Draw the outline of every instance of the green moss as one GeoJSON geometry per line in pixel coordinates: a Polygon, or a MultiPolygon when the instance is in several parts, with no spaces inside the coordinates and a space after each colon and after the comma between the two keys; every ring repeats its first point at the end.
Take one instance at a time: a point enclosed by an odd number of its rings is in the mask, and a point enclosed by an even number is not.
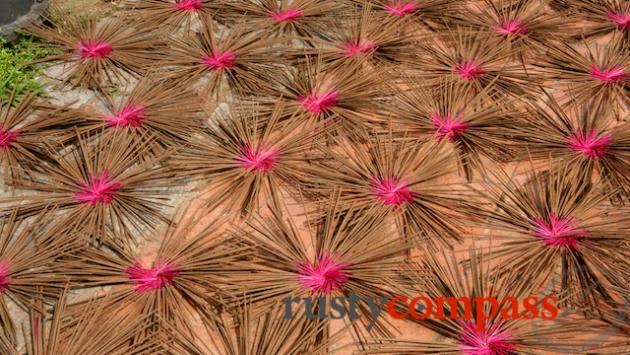
{"type": "Polygon", "coordinates": [[[54,50],[48,48],[43,44],[36,42],[31,38],[26,36],[20,36],[18,40],[14,43],[8,43],[0,36],[0,100],[6,101],[14,89],[18,95],[31,91],[43,95],[44,91],[43,85],[36,78],[40,70],[40,66],[29,64],[30,62],[55,54],[54,50]]]}

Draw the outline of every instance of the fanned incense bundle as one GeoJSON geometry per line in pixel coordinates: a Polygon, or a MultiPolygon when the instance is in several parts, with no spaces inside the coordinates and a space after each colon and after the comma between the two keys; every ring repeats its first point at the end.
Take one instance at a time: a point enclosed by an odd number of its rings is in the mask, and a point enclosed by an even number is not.
{"type": "Polygon", "coordinates": [[[493,91],[493,83],[478,92],[471,83],[461,83],[445,80],[435,88],[422,88],[419,81],[411,81],[409,86],[413,89],[402,91],[394,100],[389,111],[393,113],[393,118],[401,127],[415,136],[422,137],[434,141],[446,141],[453,145],[460,165],[460,169],[464,171],[467,178],[472,179],[474,170],[484,170],[482,157],[501,163],[509,162],[516,153],[513,126],[523,114],[517,108],[517,100],[506,97],[492,97],[488,94],[493,91]]]}
{"type": "Polygon", "coordinates": [[[478,212],[487,216],[487,226],[492,228],[493,239],[498,239],[500,243],[489,253],[502,263],[493,270],[499,275],[505,277],[511,272],[516,272],[531,284],[540,286],[551,281],[551,288],[566,299],[563,305],[575,306],[594,312],[604,303],[614,304],[614,300],[609,291],[610,282],[622,278],[614,261],[623,259],[630,251],[626,236],[630,230],[630,218],[626,207],[611,207],[608,201],[611,193],[605,193],[600,187],[584,184],[580,172],[553,161],[550,171],[541,173],[531,172],[527,174],[528,181],[522,185],[498,169],[494,173],[498,184],[484,188],[483,193],[496,204],[497,209],[478,212]]]}
{"type": "Polygon", "coordinates": [[[6,184],[18,184],[24,179],[28,179],[28,169],[39,169],[41,164],[52,160],[47,153],[48,149],[66,140],[68,135],[75,136],[73,127],[80,127],[88,123],[80,110],[76,110],[65,107],[58,107],[37,101],[33,93],[29,93],[18,98],[14,92],[6,103],[0,102],[0,158],[6,184]]]}
{"type": "Polygon", "coordinates": [[[583,0],[568,0],[567,3],[572,3],[573,7],[578,9],[578,18],[587,22],[584,30],[575,37],[605,36],[611,33],[620,32],[626,45],[630,44],[630,3],[626,0],[587,1],[583,0]]]}
{"type": "MultiPolygon", "coordinates": [[[[38,170],[29,170],[30,180],[16,187],[26,193],[20,196],[2,198],[2,203],[16,203],[17,218],[21,219],[39,214],[50,206],[56,207],[57,212],[65,214],[63,218],[67,225],[83,231],[86,237],[115,248],[126,248],[136,243],[137,230],[144,228],[156,229],[159,220],[166,220],[163,210],[168,206],[168,197],[166,189],[174,185],[173,174],[167,167],[159,164],[169,152],[156,157],[146,157],[143,151],[147,149],[151,138],[136,142],[130,135],[114,134],[92,143],[89,136],[80,136],[78,148],[58,157],[56,163],[45,164],[38,170]]],[[[4,207],[0,210],[5,217],[12,212],[11,208],[4,207]]]]}
{"type": "Polygon", "coordinates": [[[219,312],[235,303],[236,295],[228,292],[231,280],[227,277],[232,273],[243,272],[246,268],[231,266],[246,259],[252,252],[252,246],[246,244],[232,236],[222,234],[225,228],[224,223],[217,219],[202,221],[185,213],[170,223],[165,231],[160,234],[162,242],[156,255],[149,260],[145,255],[139,253],[133,254],[122,251],[114,253],[91,249],[84,250],[66,263],[66,274],[81,287],[107,286],[113,288],[107,293],[105,307],[106,311],[116,307],[127,306],[131,312],[146,319],[151,323],[147,330],[148,336],[152,333],[163,334],[162,321],[169,322],[175,327],[190,330],[192,320],[199,316],[205,322],[217,321],[219,312]]]}
{"type": "Polygon", "coordinates": [[[461,236],[464,232],[464,219],[468,217],[461,213],[471,204],[469,191],[457,188],[455,184],[441,180],[455,170],[455,162],[444,142],[436,144],[419,140],[398,141],[391,137],[370,137],[358,134],[343,138],[335,138],[333,147],[321,146],[322,154],[332,158],[318,163],[311,169],[316,191],[323,196],[333,185],[340,190],[340,201],[331,200],[327,210],[337,208],[342,212],[358,208],[378,211],[386,216],[395,217],[399,231],[426,244],[437,247],[450,246],[462,240],[461,236]]]}
{"type": "Polygon", "coordinates": [[[277,98],[284,99],[287,118],[301,119],[308,122],[321,121],[328,121],[337,116],[340,128],[350,131],[365,127],[383,120],[378,114],[377,107],[391,97],[391,91],[384,83],[386,70],[381,68],[365,68],[367,58],[359,59],[342,67],[328,67],[324,64],[322,56],[311,57],[307,56],[305,62],[295,68],[270,79],[274,90],[273,98],[264,98],[260,101],[268,105],[274,105],[277,98]],[[300,112],[298,116],[293,115],[296,110],[300,112]]]}
{"type": "Polygon", "coordinates": [[[194,24],[196,20],[203,16],[213,15],[223,5],[221,1],[203,0],[126,0],[122,3],[132,16],[139,16],[141,21],[146,23],[148,27],[166,31],[175,31],[179,28],[183,28],[189,31],[194,24]]]}
{"type": "Polygon", "coordinates": [[[197,139],[191,140],[185,148],[181,149],[171,162],[183,176],[191,176],[202,183],[199,189],[204,195],[208,194],[209,203],[216,206],[225,203],[226,211],[240,211],[240,215],[247,216],[259,209],[265,200],[279,204],[282,189],[287,188],[296,193],[300,190],[295,188],[308,182],[309,176],[306,170],[310,162],[309,151],[316,146],[328,129],[322,125],[306,124],[292,119],[278,122],[284,111],[283,104],[278,104],[269,118],[258,113],[255,108],[251,111],[238,110],[232,115],[221,113],[214,121],[211,126],[206,128],[197,139]]]}
{"type": "Polygon", "coordinates": [[[16,344],[17,328],[10,316],[8,307],[9,301],[14,302],[23,309],[43,314],[45,308],[33,306],[33,301],[38,298],[48,302],[55,299],[60,291],[68,281],[68,277],[56,271],[60,258],[67,256],[83,247],[84,243],[76,239],[76,233],[59,224],[48,220],[49,214],[54,211],[46,210],[26,222],[17,219],[17,211],[14,211],[0,220],[0,322],[5,339],[0,338],[0,343],[7,342],[9,347],[16,344]]]}
{"type": "Polygon", "coordinates": [[[538,69],[547,80],[558,80],[560,85],[566,85],[572,94],[571,98],[573,103],[593,102],[602,101],[616,110],[618,112],[626,109],[630,103],[630,48],[617,35],[606,46],[584,44],[585,50],[569,43],[558,43],[554,46],[550,46],[544,61],[537,63],[538,69]]]}
{"type": "Polygon", "coordinates": [[[222,91],[226,81],[228,90],[235,94],[259,95],[269,92],[268,84],[266,78],[269,72],[276,72],[280,69],[281,59],[270,47],[279,41],[272,39],[260,39],[255,32],[248,31],[241,28],[229,32],[225,30],[217,32],[213,19],[209,16],[202,16],[200,29],[188,38],[170,38],[170,48],[165,52],[166,56],[160,64],[169,68],[167,77],[175,81],[179,84],[192,87],[203,78],[208,78],[207,83],[203,85],[205,94],[215,95],[222,91]]]}
{"type": "MultiPolygon", "coordinates": [[[[426,290],[420,290],[429,301],[444,297],[451,297],[458,301],[464,298],[472,300],[474,306],[467,310],[446,301],[443,306],[443,319],[413,319],[417,323],[432,330],[441,336],[441,340],[419,339],[415,340],[406,334],[399,339],[383,339],[372,342],[360,354],[455,354],[472,355],[489,354],[496,355],[527,354],[545,352],[551,349],[560,353],[573,353],[590,343],[586,341],[578,341],[574,335],[582,325],[567,319],[560,320],[548,325],[532,326],[532,315],[519,304],[512,301],[503,301],[508,297],[521,302],[532,294],[535,289],[521,278],[518,273],[514,274],[504,282],[497,282],[481,259],[478,263],[477,251],[471,248],[470,257],[474,261],[470,270],[463,268],[453,253],[428,254],[426,262],[433,275],[433,281],[429,281],[426,290]],[[479,298],[493,297],[498,300],[498,306],[493,306],[496,313],[488,317],[491,311],[491,302],[479,303],[479,298]],[[471,315],[472,321],[463,319],[466,313],[471,315]],[[515,306],[520,306],[522,310],[515,310],[515,306]],[[504,313],[509,315],[508,319],[504,319],[504,313]],[[483,322],[475,324],[479,318],[483,322]],[[514,316],[519,319],[509,319],[514,316]]],[[[552,316],[540,304],[540,299],[533,305],[543,308],[537,316],[548,317],[552,316]]],[[[417,310],[418,317],[426,311],[417,310]]]]}
{"type": "Polygon", "coordinates": [[[480,12],[460,13],[460,17],[456,22],[461,26],[468,26],[480,31],[488,31],[508,42],[508,46],[523,47],[517,54],[521,55],[536,56],[545,51],[551,38],[562,39],[574,34],[576,29],[568,12],[549,12],[544,5],[545,1],[537,0],[485,0],[486,5],[480,12]]]}
{"type": "Polygon", "coordinates": [[[109,131],[121,131],[138,139],[151,137],[151,143],[163,148],[182,144],[197,132],[201,126],[201,116],[204,111],[199,103],[201,99],[196,93],[185,86],[159,80],[157,76],[147,76],[139,81],[133,86],[128,94],[120,94],[114,97],[107,95],[105,99],[108,112],[101,114],[90,113],[92,117],[85,117],[86,125],[80,128],[79,132],[93,134],[109,131]]]}
{"type": "Polygon", "coordinates": [[[352,0],[361,5],[369,4],[375,9],[383,12],[393,21],[404,18],[411,18],[426,28],[431,30],[444,29],[444,25],[451,22],[459,11],[465,11],[461,1],[455,0],[368,0],[352,0]]]}
{"type": "Polygon", "coordinates": [[[421,80],[428,81],[437,81],[447,79],[462,83],[469,82],[480,91],[491,83],[495,84],[494,89],[498,94],[518,97],[531,96],[540,80],[537,76],[530,75],[524,64],[511,61],[513,57],[518,55],[519,48],[502,45],[502,39],[487,31],[475,31],[471,28],[465,27],[457,27],[454,31],[439,35],[438,40],[424,43],[421,48],[407,64],[405,75],[416,77],[421,80]]]}
{"type": "Polygon", "coordinates": [[[92,19],[85,20],[71,15],[63,14],[58,8],[55,14],[64,20],[50,20],[55,27],[43,24],[29,27],[29,31],[32,35],[41,38],[60,50],[62,54],[49,57],[44,60],[61,60],[65,64],[62,79],[63,83],[77,86],[103,89],[104,87],[127,81],[130,77],[137,77],[144,74],[156,61],[161,59],[164,48],[164,42],[147,26],[132,26],[131,19],[126,16],[108,19],[98,23],[92,19]]]}
{"type": "Polygon", "coordinates": [[[378,334],[391,337],[391,332],[383,322],[370,318],[369,307],[365,299],[394,294],[407,287],[404,272],[405,261],[404,254],[412,245],[391,231],[391,227],[380,222],[385,214],[377,209],[363,210],[354,209],[341,214],[338,208],[338,197],[331,203],[325,218],[314,230],[310,230],[304,240],[293,218],[283,216],[281,211],[271,207],[271,215],[254,219],[238,233],[241,238],[257,246],[259,257],[249,266],[253,272],[232,277],[234,281],[243,286],[243,291],[254,305],[263,304],[266,309],[271,309],[285,299],[313,296],[331,297],[347,295],[351,292],[362,299],[357,302],[357,308],[364,316],[352,323],[351,331],[360,339],[378,334]],[[371,335],[366,329],[374,322],[371,335]]]}
{"type": "Polygon", "coordinates": [[[522,115],[523,123],[514,133],[517,144],[523,146],[519,150],[525,154],[522,158],[532,158],[542,162],[550,158],[560,159],[571,167],[573,171],[583,173],[586,181],[591,181],[591,177],[595,172],[603,185],[613,192],[614,201],[623,204],[630,200],[630,175],[627,170],[630,165],[630,127],[628,123],[616,125],[610,109],[603,102],[596,102],[579,106],[562,107],[552,96],[548,95],[548,102],[543,106],[531,105],[527,115],[522,115]]]}
{"type": "Polygon", "coordinates": [[[256,1],[246,0],[237,0],[224,3],[224,11],[219,11],[219,15],[232,23],[246,26],[253,31],[258,31],[261,37],[277,37],[289,40],[298,39],[312,45],[312,41],[319,38],[335,24],[334,19],[346,18],[347,5],[342,1],[330,0],[260,0],[256,1]]]}
{"type": "Polygon", "coordinates": [[[383,21],[384,14],[375,11],[369,6],[365,6],[360,10],[352,12],[351,20],[345,19],[338,20],[336,26],[331,27],[336,31],[323,32],[324,38],[312,48],[300,48],[293,50],[299,55],[306,53],[312,56],[319,54],[326,65],[339,66],[367,56],[369,63],[378,68],[394,63],[400,63],[403,57],[408,57],[418,43],[410,33],[401,32],[400,28],[406,26],[410,21],[383,21]]]}

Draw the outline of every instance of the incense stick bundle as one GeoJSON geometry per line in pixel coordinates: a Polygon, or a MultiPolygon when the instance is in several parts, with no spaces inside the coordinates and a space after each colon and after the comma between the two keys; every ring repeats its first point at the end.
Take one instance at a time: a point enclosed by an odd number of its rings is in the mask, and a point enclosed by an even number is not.
{"type": "Polygon", "coordinates": [[[528,104],[528,114],[521,117],[523,123],[515,133],[515,141],[523,153],[521,159],[534,159],[538,161],[546,161],[551,158],[565,162],[573,171],[584,174],[584,181],[591,182],[594,173],[597,178],[596,184],[605,186],[610,191],[617,192],[612,196],[615,203],[628,203],[630,196],[630,177],[627,172],[630,161],[630,127],[627,123],[617,124],[609,108],[602,102],[596,102],[579,106],[573,105],[563,107],[548,93],[546,105],[528,104]]]}
{"type": "Polygon", "coordinates": [[[601,187],[583,183],[581,172],[558,162],[552,162],[550,170],[544,173],[529,172],[526,176],[529,180],[522,186],[499,169],[495,173],[496,184],[489,184],[482,193],[496,204],[496,210],[479,211],[487,216],[487,227],[492,228],[494,238],[501,242],[491,253],[493,258],[501,263],[493,271],[504,277],[509,270],[514,270],[522,278],[535,285],[549,284],[552,290],[567,297],[562,306],[577,307],[595,315],[600,304],[604,303],[615,304],[611,292],[611,282],[621,277],[619,273],[620,267],[613,261],[623,260],[622,255],[628,255],[629,246],[626,242],[630,231],[630,221],[626,207],[611,207],[608,201],[612,192],[605,193],[601,187]]]}
{"type": "Polygon", "coordinates": [[[67,140],[68,134],[75,136],[74,131],[75,127],[82,127],[87,123],[81,110],[72,109],[66,106],[62,107],[47,104],[37,100],[33,93],[29,93],[19,98],[14,91],[6,103],[0,102],[0,159],[2,163],[5,183],[19,185],[21,180],[28,179],[28,169],[39,169],[40,164],[44,162],[50,162],[54,159],[49,154],[50,149],[67,140]]]}
{"type": "Polygon", "coordinates": [[[580,103],[603,101],[603,105],[610,106],[619,114],[628,108],[630,101],[630,74],[630,49],[618,36],[610,41],[606,46],[588,44],[584,41],[583,50],[575,45],[564,43],[558,43],[554,46],[550,46],[544,61],[536,63],[537,69],[548,80],[557,80],[571,92],[571,102],[580,103]]]}
{"type": "Polygon", "coordinates": [[[466,11],[467,9],[461,1],[447,0],[371,0],[367,1],[363,0],[353,0],[358,4],[364,6],[368,5],[381,12],[384,12],[389,21],[396,21],[409,18],[413,19],[427,29],[434,31],[446,29],[445,25],[449,24],[460,11],[466,11]]]}
{"type": "MultiPolygon", "coordinates": [[[[357,302],[357,309],[363,316],[357,320],[344,319],[355,336],[360,339],[378,334],[384,335],[391,334],[386,323],[371,317],[366,300],[402,292],[407,286],[403,270],[406,262],[404,255],[413,246],[392,232],[381,220],[386,215],[377,209],[363,210],[353,209],[341,214],[334,199],[325,219],[311,231],[300,233],[294,217],[284,215],[281,209],[270,206],[270,215],[259,216],[247,223],[248,227],[237,232],[241,238],[257,246],[258,251],[257,260],[250,264],[251,273],[233,276],[233,282],[243,285],[244,296],[250,298],[253,305],[270,309],[289,298],[320,296],[324,298],[353,294],[361,298],[357,302]],[[371,333],[367,331],[370,322],[374,322],[371,333]]],[[[343,304],[348,312],[347,300],[343,304]]]]}
{"type": "Polygon", "coordinates": [[[278,37],[288,41],[297,40],[312,47],[314,39],[320,38],[323,34],[328,32],[331,27],[335,25],[335,19],[341,19],[348,18],[347,9],[343,1],[325,0],[291,0],[287,1],[271,0],[239,0],[226,2],[223,17],[232,24],[243,25],[253,31],[257,31],[262,38],[271,37],[278,37]]]}
{"type": "MultiPolygon", "coordinates": [[[[82,135],[78,137],[78,147],[58,156],[56,163],[43,164],[40,169],[27,171],[31,179],[16,187],[23,195],[0,199],[1,203],[16,205],[18,219],[22,219],[38,214],[54,205],[63,216],[50,215],[64,220],[67,225],[83,231],[86,237],[115,248],[126,248],[137,242],[134,237],[136,230],[156,228],[159,220],[167,220],[163,210],[168,207],[168,189],[175,183],[173,173],[161,163],[171,152],[167,151],[158,156],[148,156],[145,151],[150,147],[151,137],[137,142],[129,135],[112,134],[94,142],[89,136],[82,135]]],[[[3,215],[8,215],[13,209],[3,206],[0,210],[3,215]]]]}
{"type": "Polygon", "coordinates": [[[44,307],[33,307],[33,302],[37,297],[48,303],[55,300],[60,290],[64,288],[69,277],[57,272],[61,259],[81,249],[85,245],[78,238],[77,233],[49,219],[50,210],[45,210],[41,213],[26,221],[18,220],[17,211],[14,211],[0,220],[0,320],[6,341],[10,344],[16,344],[16,326],[12,320],[8,306],[9,301],[16,303],[21,309],[40,313],[44,313],[44,307]]]}
{"type": "Polygon", "coordinates": [[[162,31],[176,31],[183,28],[188,33],[197,24],[201,17],[206,16],[211,16],[216,13],[226,5],[222,1],[200,0],[126,0],[122,3],[127,13],[143,22],[148,27],[162,31]]]}
{"type": "Polygon", "coordinates": [[[321,140],[331,126],[304,124],[298,120],[292,119],[279,122],[281,115],[285,112],[283,104],[278,104],[270,116],[259,114],[255,107],[250,110],[238,109],[232,114],[220,113],[200,136],[190,141],[186,147],[180,150],[170,163],[178,173],[184,176],[191,176],[193,180],[201,182],[199,189],[203,195],[208,195],[207,201],[214,206],[224,204],[225,211],[239,211],[242,217],[246,217],[257,211],[267,201],[278,203],[282,198],[282,189],[296,194],[300,194],[300,187],[308,182],[310,176],[305,171],[313,157],[309,153],[321,140]]]}
{"type": "Polygon", "coordinates": [[[485,31],[475,31],[471,28],[457,27],[451,31],[441,35],[434,41],[424,43],[404,68],[406,75],[418,78],[423,81],[436,83],[445,79],[464,83],[469,82],[480,92],[494,82],[494,90],[501,95],[523,98],[535,95],[534,91],[540,79],[528,73],[528,65],[511,60],[519,55],[519,47],[502,45],[503,39],[485,31]]]}
{"type": "Polygon", "coordinates": [[[267,98],[261,98],[256,101],[262,106],[275,106],[275,102],[279,97],[285,102],[286,118],[295,118],[306,122],[319,121],[329,121],[338,116],[339,127],[348,131],[368,127],[383,121],[379,114],[378,107],[392,97],[393,91],[386,85],[385,68],[374,68],[366,69],[367,58],[359,59],[342,67],[328,67],[324,64],[322,56],[311,57],[307,55],[304,63],[291,70],[269,78],[275,93],[267,98]],[[294,111],[299,111],[302,115],[295,116],[294,111]]]}
{"type": "Polygon", "coordinates": [[[105,309],[127,306],[129,311],[146,318],[151,323],[149,333],[165,333],[160,321],[168,322],[173,326],[190,331],[194,319],[200,318],[202,322],[210,324],[219,321],[219,312],[235,303],[237,295],[229,292],[231,282],[229,274],[247,272],[248,268],[237,266],[247,263],[254,251],[252,246],[229,234],[224,220],[216,218],[208,220],[200,220],[201,215],[188,208],[185,213],[175,218],[160,235],[162,242],[156,255],[152,258],[139,252],[133,253],[122,250],[112,253],[92,248],[83,251],[65,265],[65,273],[78,287],[85,288],[98,286],[112,287],[104,296],[107,300],[105,309]]]}
{"type": "Polygon", "coordinates": [[[366,5],[351,12],[351,20],[340,18],[332,28],[336,30],[322,33],[322,39],[317,41],[317,46],[312,48],[301,48],[293,50],[295,56],[302,56],[306,53],[312,56],[319,54],[325,64],[334,66],[343,65],[356,59],[368,58],[369,64],[377,68],[399,63],[412,52],[417,45],[415,38],[417,34],[401,30],[409,25],[412,20],[387,21],[383,20],[384,14],[373,10],[371,6],[366,5]]]}
{"type": "MultiPolygon", "coordinates": [[[[133,26],[130,18],[126,16],[111,18],[98,22],[93,19],[81,19],[72,15],[65,14],[51,17],[63,19],[58,21],[50,19],[48,23],[31,25],[28,29],[29,33],[46,41],[53,47],[57,48],[63,53],[42,59],[49,61],[59,60],[63,62],[65,72],[61,78],[63,84],[69,84],[73,86],[94,88],[105,91],[105,87],[126,82],[132,77],[138,77],[144,74],[154,63],[162,58],[163,42],[150,28],[133,26]]],[[[59,9],[53,9],[52,13],[62,14],[59,9]]]]}
{"type": "MultiPolygon", "coordinates": [[[[520,302],[527,297],[538,295],[533,287],[516,272],[510,272],[511,277],[501,282],[495,279],[482,259],[477,258],[479,252],[471,248],[469,254],[470,260],[474,260],[470,270],[462,266],[454,253],[426,254],[426,263],[433,276],[427,283],[426,289],[420,290],[427,299],[452,298],[459,301],[467,297],[474,305],[467,311],[459,302],[456,307],[448,301],[443,304],[443,319],[437,319],[431,316],[421,320],[407,315],[407,318],[437,333],[440,337],[436,340],[407,338],[399,339],[383,339],[371,341],[366,350],[360,350],[358,354],[399,354],[403,353],[426,354],[514,354],[547,352],[574,353],[584,347],[592,346],[591,342],[578,339],[575,335],[585,324],[564,317],[532,327],[527,310],[515,311],[513,301],[505,302],[506,297],[512,297],[520,302]],[[490,302],[479,303],[478,298],[494,297],[498,300],[495,314],[491,315],[490,302]],[[503,314],[515,314],[519,319],[503,319],[503,314]],[[463,319],[465,312],[469,312],[471,320],[463,319]],[[479,329],[476,323],[480,318],[483,328],[479,329]],[[485,314],[483,319],[480,310],[485,314]]],[[[430,312],[428,307],[421,311],[417,309],[418,316],[430,312]]],[[[541,317],[551,317],[549,313],[543,310],[541,317]]],[[[537,299],[536,306],[540,307],[541,300],[537,299]]],[[[408,307],[404,312],[411,313],[408,307]]]]}
{"type": "Polygon", "coordinates": [[[487,31],[502,39],[506,42],[506,46],[522,47],[518,52],[519,56],[537,57],[545,51],[551,38],[562,39],[574,34],[577,29],[568,12],[549,12],[545,7],[546,1],[536,0],[484,0],[481,12],[459,12],[456,23],[460,26],[473,28],[480,31],[487,31]]]}
{"type": "Polygon", "coordinates": [[[232,94],[263,95],[269,92],[268,81],[269,76],[286,70],[281,66],[283,60],[272,46],[279,43],[276,38],[260,39],[256,32],[252,32],[238,25],[235,31],[217,30],[211,16],[201,16],[202,23],[200,29],[188,38],[171,38],[169,50],[165,54],[165,58],[159,65],[167,68],[166,77],[174,81],[179,85],[193,87],[199,83],[201,79],[208,79],[207,83],[202,84],[204,94],[212,96],[219,95],[224,89],[232,94]]]}
{"type": "Polygon", "coordinates": [[[80,128],[79,132],[93,135],[110,130],[119,130],[137,139],[151,137],[150,143],[158,145],[163,150],[183,144],[202,127],[201,116],[204,111],[200,104],[201,98],[190,88],[161,80],[156,76],[147,76],[133,85],[129,93],[116,96],[106,95],[104,99],[108,110],[107,114],[93,115],[85,119],[90,123],[85,127],[80,128]]]}
{"type": "Polygon", "coordinates": [[[521,101],[504,96],[492,97],[493,83],[478,92],[472,83],[460,83],[444,79],[436,88],[420,88],[421,82],[412,79],[409,85],[412,89],[402,91],[394,99],[388,109],[392,113],[393,119],[401,128],[416,136],[435,141],[447,141],[451,144],[459,162],[460,170],[464,172],[469,182],[473,177],[473,171],[487,170],[481,157],[499,163],[505,163],[510,161],[516,153],[514,126],[523,113],[517,108],[521,101]]]}
{"type": "Polygon", "coordinates": [[[437,248],[450,247],[455,243],[460,242],[465,231],[464,221],[470,217],[460,214],[471,197],[463,188],[457,188],[455,183],[442,180],[456,170],[455,162],[446,142],[433,143],[410,139],[398,141],[391,137],[373,137],[357,134],[346,137],[332,138],[333,146],[319,146],[324,155],[333,158],[318,163],[312,167],[313,181],[317,182],[316,192],[325,196],[332,185],[341,190],[339,202],[333,199],[324,211],[336,208],[343,212],[354,209],[376,210],[384,215],[394,218],[400,231],[412,241],[437,248]]]}
{"type": "Polygon", "coordinates": [[[578,1],[574,0],[567,0],[568,6],[578,10],[576,16],[581,20],[586,22],[586,26],[575,37],[580,38],[598,36],[605,36],[614,33],[620,34],[626,45],[630,44],[630,3],[625,0],[586,1],[582,0],[578,1]]]}

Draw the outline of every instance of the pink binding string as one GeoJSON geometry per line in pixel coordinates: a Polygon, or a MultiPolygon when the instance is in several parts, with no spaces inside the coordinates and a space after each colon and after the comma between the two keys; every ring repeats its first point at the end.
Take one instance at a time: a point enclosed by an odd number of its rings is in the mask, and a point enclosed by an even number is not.
{"type": "Polygon", "coordinates": [[[373,178],[371,184],[371,190],[373,195],[383,204],[391,206],[399,206],[405,203],[409,203],[413,202],[413,193],[410,189],[408,184],[404,181],[391,177],[387,178],[373,178]]]}
{"type": "Polygon", "coordinates": [[[275,167],[278,162],[279,154],[279,150],[272,148],[267,148],[264,144],[260,143],[256,149],[251,146],[245,146],[242,150],[240,155],[238,155],[236,159],[243,168],[252,172],[268,173],[275,167]]]}
{"type": "Polygon", "coordinates": [[[464,61],[456,66],[455,71],[458,74],[465,80],[471,81],[479,78],[483,76],[484,72],[474,61],[464,61]]]}
{"type": "Polygon", "coordinates": [[[437,130],[437,135],[439,139],[448,138],[450,142],[453,142],[460,138],[461,136],[470,126],[468,123],[459,121],[459,120],[453,117],[450,113],[443,116],[438,113],[433,113],[431,116],[431,120],[437,130]]]}
{"type": "Polygon", "coordinates": [[[609,146],[612,142],[612,136],[609,134],[598,135],[597,131],[594,128],[590,133],[586,134],[579,132],[569,136],[567,140],[569,148],[573,151],[583,154],[591,159],[598,159],[603,157],[607,154],[609,146]]]}
{"type": "Polygon", "coordinates": [[[130,126],[136,128],[142,127],[142,121],[145,117],[145,107],[142,105],[136,105],[129,103],[124,108],[113,115],[103,115],[106,121],[108,126],[113,127],[117,127],[122,128],[130,126]]]}
{"type": "Polygon", "coordinates": [[[122,186],[121,182],[112,181],[109,176],[109,172],[105,171],[99,176],[90,177],[90,183],[81,182],[82,190],[74,195],[75,199],[81,203],[86,203],[95,206],[100,204],[105,205],[112,202],[117,192],[122,186]]]}
{"type": "Polygon", "coordinates": [[[403,17],[416,11],[418,8],[417,4],[413,2],[398,2],[394,1],[386,4],[383,7],[387,13],[393,16],[403,17]]]}
{"type": "Polygon", "coordinates": [[[595,65],[590,67],[590,74],[593,79],[600,81],[605,85],[609,85],[619,83],[625,80],[626,75],[624,69],[620,67],[615,68],[603,69],[595,65]]]}
{"type": "Polygon", "coordinates": [[[3,149],[11,147],[12,145],[20,135],[20,131],[1,130],[0,128],[0,148],[4,148],[3,149]]]}
{"type": "Polygon", "coordinates": [[[337,106],[337,104],[339,93],[338,91],[330,91],[319,94],[317,94],[314,89],[310,95],[304,96],[299,97],[298,100],[302,105],[304,109],[314,114],[315,115],[319,115],[330,110],[332,108],[337,106]]]}
{"type": "Polygon", "coordinates": [[[200,63],[206,66],[211,70],[216,71],[233,68],[235,65],[237,56],[235,52],[228,50],[221,52],[216,50],[212,50],[210,54],[204,54],[200,63]]]}
{"type": "Polygon", "coordinates": [[[292,22],[299,19],[303,17],[303,11],[297,8],[290,7],[284,10],[279,11],[270,13],[270,16],[274,21],[282,23],[283,22],[292,22]]]}
{"type": "Polygon", "coordinates": [[[494,324],[488,328],[480,331],[473,324],[467,323],[463,323],[463,327],[459,338],[460,348],[462,355],[506,355],[514,353],[516,349],[515,345],[510,342],[510,334],[505,330],[501,329],[500,323],[494,324]]]}
{"type": "Polygon", "coordinates": [[[0,261],[0,294],[4,293],[4,291],[8,288],[10,283],[9,278],[9,269],[8,262],[4,261],[0,261]]]}
{"type": "Polygon", "coordinates": [[[492,30],[497,33],[502,35],[507,36],[521,35],[527,33],[527,25],[523,24],[517,19],[513,19],[511,20],[506,20],[498,25],[492,26],[492,30]]]}
{"type": "Polygon", "coordinates": [[[173,7],[178,10],[182,11],[186,11],[195,12],[201,10],[203,6],[201,0],[182,0],[172,4],[173,7]]]}
{"type": "Polygon", "coordinates": [[[346,263],[339,263],[325,253],[315,265],[311,263],[307,263],[299,265],[299,272],[298,279],[302,286],[310,290],[315,294],[329,294],[336,290],[341,289],[344,284],[349,280],[349,274],[344,270],[352,264],[346,263]]]}
{"type": "Polygon", "coordinates": [[[542,218],[538,218],[533,220],[534,230],[534,235],[542,240],[545,245],[561,247],[576,248],[579,240],[587,236],[587,231],[574,227],[575,221],[572,217],[560,217],[553,213],[550,213],[547,222],[542,218]]]}
{"type": "Polygon", "coordinates": [[[367,54],[374,50],[376,47],[376,42],[371,40],[362,40],[364,41],[356,40],[352,40],[346,42],[342,44],[343,54],[346,57],[355,57],[360,55],[367,54]]]}
{"type": "Polygon", "coordinates": [[[630,26],[630,14],[621,13],[617,13],[613,11],[608,11],[606,15],[617,27],[618,29],[623,31],[627,30],[630,26]]]}
{"type": "Polygon", "coordinates": [[[157,291],[163,287],[172,285],[174,283],[174,279],[180,274],[181,270],[172,263],[168,262],[162,263],[156,263],[152,268],[145,268],[138,262],[136,262],[125,270],[130,280],[134,285],[135,292],[146,292],[157,291]]]}
{"type": "Polygon", "coordinates": [[[79,56],[83,59],[87,58],[98,59],[104,59],[108,57],[113,51],[112,45],[105,41],[101,40],[81,40],[78,46],[79,56]]]}

